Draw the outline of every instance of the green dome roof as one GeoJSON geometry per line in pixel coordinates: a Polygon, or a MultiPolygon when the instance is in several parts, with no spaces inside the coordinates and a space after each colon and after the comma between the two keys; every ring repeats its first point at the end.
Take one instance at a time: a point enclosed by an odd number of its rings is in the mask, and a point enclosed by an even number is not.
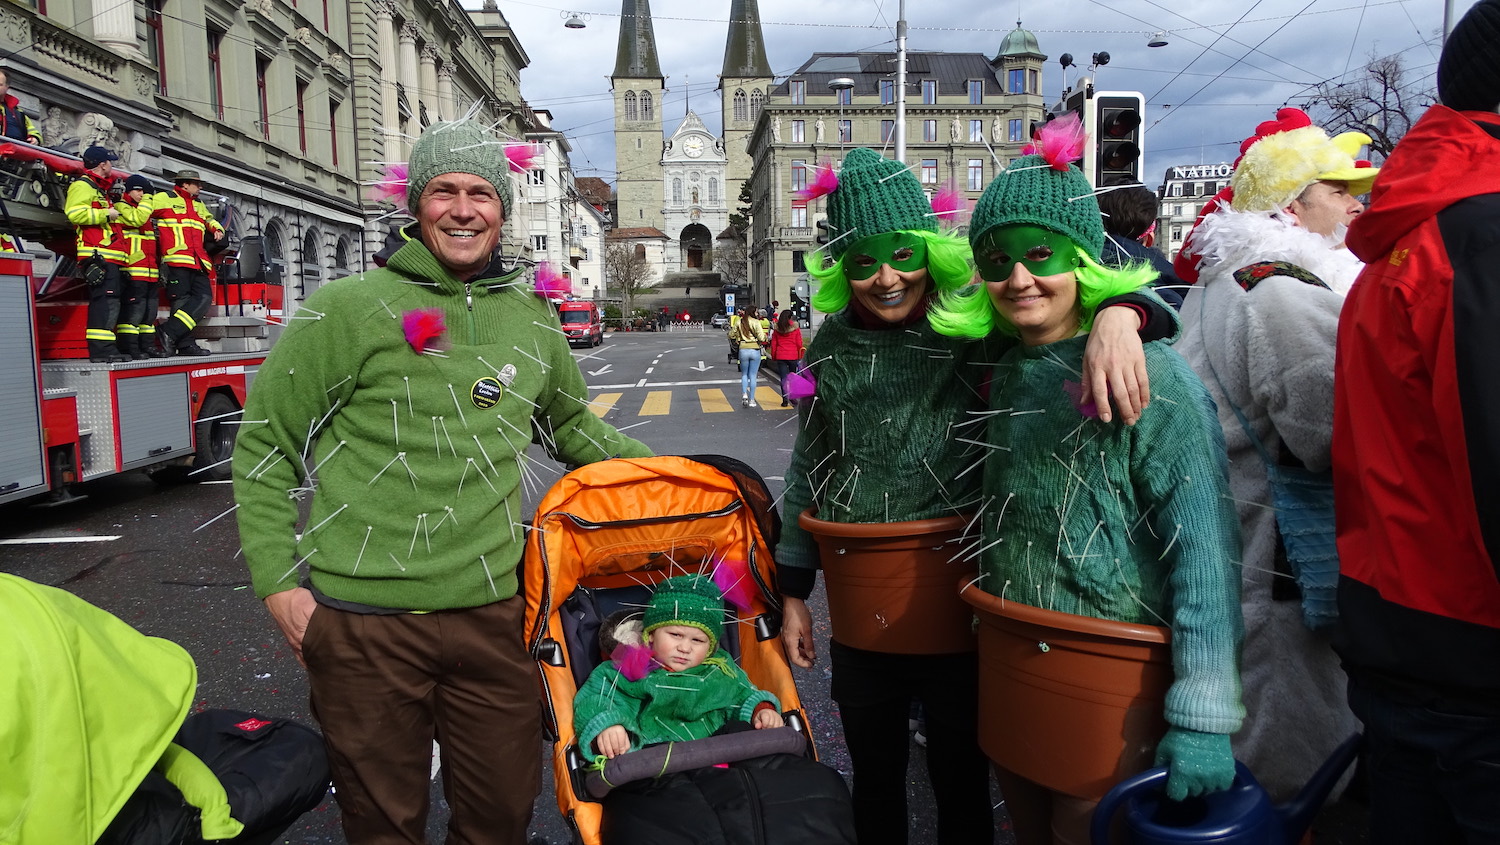
{"type": "Polygon", "coordinates": [[[1006,57],[1032,57],[1045,60],[1046,56],[1041,53],[1036,36],[1031,32],[1022,28],[1019,20],[1016,29],[1007,34],[1002,42],[997,58],[1006,57]]]}

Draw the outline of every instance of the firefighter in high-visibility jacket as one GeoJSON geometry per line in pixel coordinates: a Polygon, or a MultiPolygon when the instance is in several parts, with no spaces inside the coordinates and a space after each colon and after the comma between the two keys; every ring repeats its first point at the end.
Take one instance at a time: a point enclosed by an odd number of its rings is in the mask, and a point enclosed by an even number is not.
{"type": "Polygon", "coordinates": [[[156,229],[152,218],[154,194],[150,180],[142,175],[136,174],[126,178],[123,197],[114,206],[120,213],[126,261],[121,313],[115,329],[121,350],[130,351],[134,359],[163,357],[167,354],[157,346],[155,321],[159,307],[159,274],[156,229]]]}
{"type": "Polygon", "coordinates": [[[81,155],[85,171],[70,184],[65,201],[65,214],[77,231],[77,259],[79,274],[87,286],[89,295],[86,336],[90,361],[105,363],[128,360],[131,356],[118,350],[114,328],[121,308],[122,267],[125,260],[119,216],[108,195],[113,182],[111,163],[119,157],[103,147],[91,146],[81,155]]]}
{"type": "Polygon", "coordinates": [[[156,193],[152,201],[165,288],[171,302],[172,314],[161,328],[158,339],[167,355],[208,355],[209,351],[197,345],[190,334],[206,313],[212,302],[212,262],[205,248],[205,237],[221,240],[225,237],[224,227],[217,222],[204,204],[196,198],[204,183],[198,171],[182,170],[175,175],[173,191],[156,193]]]}

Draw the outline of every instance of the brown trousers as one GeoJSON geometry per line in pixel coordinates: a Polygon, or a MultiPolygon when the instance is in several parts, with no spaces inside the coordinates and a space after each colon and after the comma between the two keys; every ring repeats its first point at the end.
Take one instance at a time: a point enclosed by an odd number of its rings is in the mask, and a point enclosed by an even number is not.
{"type": "Polygon", "coordinates": [[[319,606],[312,615],[303,644],[311,688],[311,707],[324,733],[346,837],[351,845],[425,844],[432,742],[440,743],[444,793],[451,810],[447,841],[453,845],[523,845],[540,781],[540,729],[536,665],[523,647],[524,599],[518,597],[472,609],[386,616],[356,614],[319,606]]]}

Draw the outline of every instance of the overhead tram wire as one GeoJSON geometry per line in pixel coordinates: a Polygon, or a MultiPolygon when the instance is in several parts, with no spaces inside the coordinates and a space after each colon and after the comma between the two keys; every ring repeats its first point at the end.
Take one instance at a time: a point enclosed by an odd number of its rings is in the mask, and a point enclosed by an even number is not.
{"type": "MultiPolygon", "coordinates": [[[[1235,27],[1252,22],[1245,19],[1248,12],[1223,32],[1224,38],[1232,43],[1258,53],[1265,57],[1298,71],[1306,73],[1306,69],[1294,63],[1264,51],[1253,48],[1228,34],[1235,27]]],[[[1200,26],[1197,22],[1183,14],[1162,5],[1154,0],[1143,0],[1148,4],[1181,18],[1196,26],[1200,26]]],[[[1289,18],[1280,18],[1288,22],[1299,16],[1293,16],[1289,18]]],[[[1264,21],[1274,20],[1275,18],[1258,19],[1264,21]]],[[[1171,30],[1176,33],[1182,30],[1171,30]]]]}
{"type": "MultiPolygon", "coordinates": [[[[1185,65],[1181,70],[1165,83],[1153,94],[1147,98],[1147,102],[1155,101],[1162,93],[1199,59],[1210,51],[1215,44],[1227,37],[1228,33],[1240,22],[1234,23],[1223,32],[1218,34],[1214,41],[1204,47],[1202,51],[1185,65]]],[[[1248,14],[1260,5],[1263,0],[1256,0],[1256,3],[1242,14],[1240,20],[1244,19],[1248,14]]]]}
{"type": "Polygon", "coordinates": [[[1360,15],[1352,38],[1348,54],[1346,58],[1346,64],[1343,73],[1347,74],[1352,63],[1352,57],[1354,50],[1357,45],[1359,36],[1366,10],[1365,6],[1361,6],[1360,15]]]}
{"type": "MultiPolygon", "coordinates": [[[[1167,30],[1168,28],[1115,8],[1102,0],[1088,0],[1093,4],[1112,12],[1123,15],[1146,26],[1149,31],[1167,30]]],[[[1284,75],[1260,66],[1246,60],[1245,56],[1237,57],[1222,50],[1214,50],[1214,52],[1260,71],[1289,83],[1296,84],[1295,80],[1291,80],[1284,75]]],[[[1204,46],[1200,42],[1182,35],[1184,41],[1200,46],[1204,46]]],[[[1287,21],[1293,20],[1297,16],[1287,19],[1287,21]]],[[[1180,34],[1181,30],[1171,30],[1180,34]]]]}

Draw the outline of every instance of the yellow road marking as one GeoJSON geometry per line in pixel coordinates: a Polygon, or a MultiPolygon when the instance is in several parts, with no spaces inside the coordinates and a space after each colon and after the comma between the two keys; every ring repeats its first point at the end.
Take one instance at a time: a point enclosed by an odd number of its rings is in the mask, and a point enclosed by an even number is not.
{"type": "Polygon", "coordinates": [[[732,407],[721,389],[698,389],[698,394],[700,407],[703,413],[719,413],[732,412],[732,407]]]}
{"type": "Polygon", "coordinates": [[[599,417],[604,417],[607,413],[613,409],[623,394],[619,392],[599,394],[589,404],[590,410],[599,417]]]}
{"type": "Polygon", "coordinates": [[[781,396],[774,388],[763,385],[758,385],[755,395],[757,403],[762,410],[774,410],[778,411],[783,410],[780,406],[781,400],[781,396]]]}
{"type": "Polygon", "coordinates": [[[650,391],[647,396],[639,412],[639,416],[666,415],[670,413],[671,405],[671,391],[650,391]]]}

